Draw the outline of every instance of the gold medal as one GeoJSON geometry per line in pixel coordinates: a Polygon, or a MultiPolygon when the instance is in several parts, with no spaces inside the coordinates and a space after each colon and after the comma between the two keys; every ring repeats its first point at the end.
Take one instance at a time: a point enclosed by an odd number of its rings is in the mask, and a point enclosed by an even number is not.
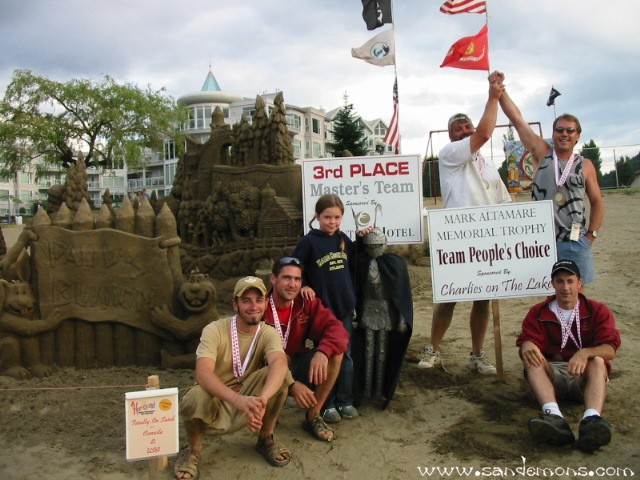
{"type": "Polygon", "coordinates": [[[557,191],[554,196],[553,200],[556,205],[561,206],[565,205],[566,201],[566,197],[565,196],[561,191],[557,191]]]}

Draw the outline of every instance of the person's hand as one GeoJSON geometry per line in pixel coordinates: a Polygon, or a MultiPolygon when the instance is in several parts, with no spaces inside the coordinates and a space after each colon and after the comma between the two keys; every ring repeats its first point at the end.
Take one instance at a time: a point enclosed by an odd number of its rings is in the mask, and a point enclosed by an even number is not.
{"type": "Polygon", "coordinates": [[[307,286],[303,286],[300,290],[300,292],[304,299],[309,300],[314,300],[316,296],[315,292],[311,287],[307,286]]]}
{"type": "Polygon", "coordinates": [[[328,372],[328,359],[326,355],[321,352],[316,351],[310,363],[309,374],[309,382],[315,385],[318,385],[326,381],[328,372]]]}
{"type": "Polygon", "coordinates": [[[308,409],[316,405],[317,401],[315,397],[314,392],[305,385],[299,381],[295,381],[289,388],[289,393],[294,399],[300,408],[308,409]]]}
{"type": "Polygon", "coordinates": [[[373,231],[374,227],[372,226],[368,226],[363,229],[358,231],[357,234],[358,236],[362,238],[368,234],[369,233],[373,231]]]}
{"type": "Polygon", "coordinates": [[[240,395],[238,395],[233,403],[235,408],[245,413],[247,418],[247,427],[253,432],[261,431],[262,426],[262,420],[266,411],[267,403],[266,399],[259,397],[240,395]]]}
{"type": "Polygon", "coordinates": [[[503,84],[505,77],[503,73],[499,71],[496,70],[489,75],[489,81],[490,83],[494,83],[503,84]]]}
{"type": "Polygon", "coordinates": [[[523,362],[526,368],[539,367],[543,365],[546,360],[542,354],[539,349],[534,343],[527,341],[522,344],[520,351],[520,355],[523,362]]]}
{"type": "Polygon", "coordinates": [[[501,95],[505,88],[503,84],[496,81],[491,82],[490,80],[489,97],[491,98],[498,99],[501,95]]]}
{"type": "Polygon", "coordinates": [[[578,376],[584,374],[589,358],[588,353],[584,349],[580,349],[575,353],[569,361],[567,365],[567,373],[573,376],[578,376]]]}

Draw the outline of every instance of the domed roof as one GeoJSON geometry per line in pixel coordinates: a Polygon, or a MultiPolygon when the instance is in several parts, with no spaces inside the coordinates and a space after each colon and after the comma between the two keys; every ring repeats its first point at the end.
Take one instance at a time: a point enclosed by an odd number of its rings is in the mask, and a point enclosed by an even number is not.
{"type": "Polygon", "coordinates": [[[203,103],[218,103],[229,104],[233,102],[243,100],[242,96],[237,95],[221,91],[220,87],[211,70],[209,70],[202,87],[201,91],[189,93],[183,95],[177,99],[177,103],[181,105],[189,105],[203,103]]]}

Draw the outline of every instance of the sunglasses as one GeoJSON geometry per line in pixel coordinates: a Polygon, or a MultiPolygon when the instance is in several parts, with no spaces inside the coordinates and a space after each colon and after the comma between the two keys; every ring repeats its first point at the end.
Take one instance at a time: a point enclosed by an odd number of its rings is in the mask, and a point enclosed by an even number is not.
{"type": "Polygon", "coordinates": [[[281,266],[293,265],[298,266],[302,266],[302,262],[297,258],[293,257],[283,257],[278,261],[278,265],[281,266]]]}
{"type": "Polygon", "coordinates": [[[553,130],[556,130],[554,131],[561,134],[564,133],[566,131],[568,134],[572,134],[576,132],[576,128],[571,127],[567,128],[563,127],[557,127],[553,130]]]}

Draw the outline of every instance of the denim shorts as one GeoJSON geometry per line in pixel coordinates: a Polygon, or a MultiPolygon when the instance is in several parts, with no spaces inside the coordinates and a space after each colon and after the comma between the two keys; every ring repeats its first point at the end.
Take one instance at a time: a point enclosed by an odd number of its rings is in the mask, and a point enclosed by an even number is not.
{"type": "Polygon", "coordinates": [[[590,243],[586,236],[581,236],[578,242],[569,240],[557,242],[557,260],[572,260],[578,265],[581,274],[580,276],[583,283],[588,284],[595,280],[595,274],[593,257],[590,243]]]}

